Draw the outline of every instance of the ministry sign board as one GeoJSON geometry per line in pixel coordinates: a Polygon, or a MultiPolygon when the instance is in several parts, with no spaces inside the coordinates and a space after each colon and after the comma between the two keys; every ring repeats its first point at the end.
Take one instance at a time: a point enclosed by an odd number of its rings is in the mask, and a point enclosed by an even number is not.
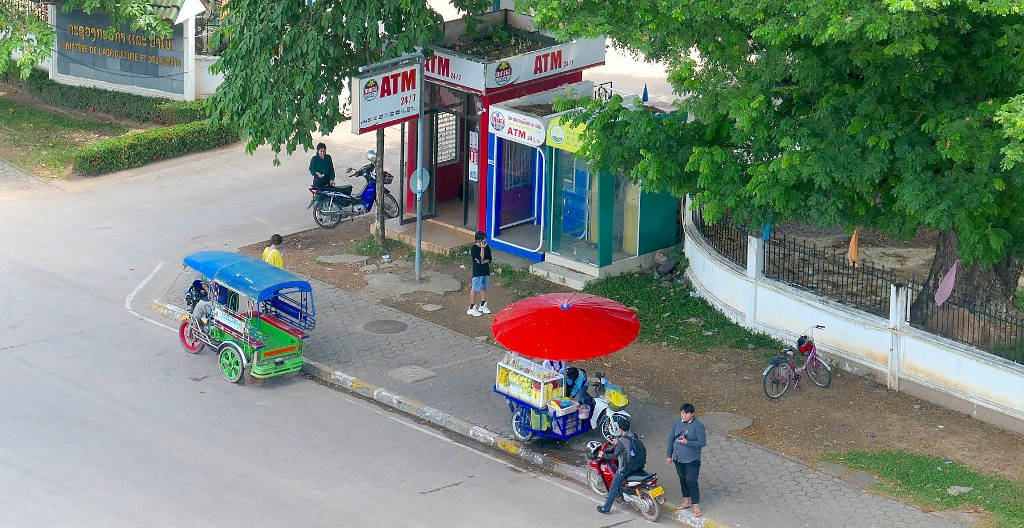
{"type": "Polygon", "coordinates": [[[126,87],[162,93],[180,98],[186,94],[184,25],[180,24],[173,26],[172,36],[150,38],[141,32],[132,30],[126,25],[115,31],[109,31],[111,23],[109,16],[104,14],[89,14],[79,11],[65,12],[58,6],[55,17],[55,50],[53,75],[56,80],[69,79],[92,81],[117,87],[126,87]]]}
{"type": "Polygon", "coordinates": [[[422,115],[422,103],[421,92],[423,80],[422,64],[418,62],[401,66],[391,66],[354,77],[350,80],[352,106],[352,131],[356,134],[361,134],[414,119],[422,115]]]}

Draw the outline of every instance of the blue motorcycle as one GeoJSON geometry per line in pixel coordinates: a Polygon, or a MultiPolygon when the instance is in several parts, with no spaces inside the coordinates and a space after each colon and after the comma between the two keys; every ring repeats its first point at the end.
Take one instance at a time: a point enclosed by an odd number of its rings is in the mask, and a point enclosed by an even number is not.
{"type": "MultiPolygon", "coordinates": [[[[313,195],[309,207],[313,207],[313,219],[323,229],[333,229],[345,218],[351,219],[372,210],[376,197],[377,178],[373,171],[376,160],[376,152],[371,150],[367,152],[367,157],[370,162],[354,172],[350,177],[361,176],[367,183],[357,197],[352,191],[352,185],[308,188],[313,195]]],[[[398,216],[399,208],[397,200],[385,186],[382,206],[386,218],[394,218],[398,216]]],[[[383,176],[384,185],[392,184],[393,175],[385,170],[383,176]]],[[[347,172],[352,172],[351,167],[347,172]]]]}

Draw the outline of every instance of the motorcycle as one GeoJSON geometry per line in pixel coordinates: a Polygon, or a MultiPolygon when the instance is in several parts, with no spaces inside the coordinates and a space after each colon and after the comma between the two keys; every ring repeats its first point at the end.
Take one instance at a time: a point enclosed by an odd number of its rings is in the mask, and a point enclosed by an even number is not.
{"type": "MultiPolygon", "coordinates": [[[[366,185],[359,195],[355,196],[352,192],[352,186],[348,185],[325,189],[311,186],[309,190],[314,195],[307,209],[312,207],[314,221],[321,227],[325,229],[331,229],[335,227],[345,218],[352,218],[372,210],[376,197],[377,178],[374,172],[374,166],[376,159],[376,153],[373,149],[367,152],[367,158],[370,162],[357,170],[349,177],[360,176],[366,180],[366,185]]],[[[400,212],[397,200],[385,186],[382,206],[386,218],[396,218],[400,212]]],[[[384,186],[393,182],[393,175],[384,170],[383,177],[384,186]]],[[[347,172],[351,173],[353,169],[349,168],[347,172]]]]}
{"type": "Polygon", "coordinates": [[[617,421],[622,418],[629,419],[631,414],[624,410],[628,403],[628,398],[621,388],[610,383],[601,372],[596,372],[597,381],[592,382],[594,402],[590,417],[592,429],[598,429],[603,437],[608,440],[619,435],[620,431],[617,421]]]}
{"type": "MultiPolygon", "coordinates": [[[[621,495],[616,499],[620,504],[624,502],[628,503],[636,509],[646,520],[653,522],[657,520],[660,515],[660,505],[665,503],[664,488],[658,485],[657,475],[641,470],[627,476],[622,488],[621,495]]],[[[586,451],[588,462],[587,479],[590,487],[597,495],[606,496],[612,484],[617,467],[617,461],[602,460],[599,453],[611,447],[611,441],[600,442],[592,441],[587,444],[586,451]]]]}

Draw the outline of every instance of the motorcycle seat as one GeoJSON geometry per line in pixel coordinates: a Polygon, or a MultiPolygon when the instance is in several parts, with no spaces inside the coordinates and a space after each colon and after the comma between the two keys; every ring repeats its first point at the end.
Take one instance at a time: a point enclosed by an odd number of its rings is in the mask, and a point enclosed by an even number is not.
{"type": "Polygon", "coordinates": [[[656,474],[647,473],[643,470],[636,472],[631,474],[627,476],[627,482],[642,482],[647,479],[656,475],[656,474]]]}
{"type": "Polygon", "coordinates": [[[353,187],[350,185],[341,185],[343,186],[319,187],[321,188],[313,187],[313,189],[316,189],[325,194],[332,195],[336,196],[339,195],[351,196],[353,187]]]}

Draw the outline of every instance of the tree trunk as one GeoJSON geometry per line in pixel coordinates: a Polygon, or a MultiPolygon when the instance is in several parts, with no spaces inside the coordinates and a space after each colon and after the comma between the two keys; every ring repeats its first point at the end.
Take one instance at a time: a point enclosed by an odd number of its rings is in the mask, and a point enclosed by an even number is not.
{"type": "Polygon", "coordinates": [[[384,192],[384,129],[381,128],[376,131],[376,136],[377,144],[376,149],[377,155],[376,159],[375,172],[377,178],[375,203],[376,209],[376,240],[378,245],[381,249],[382,253],[386,254],[385,243],[385,217],[383,204],[384,192]]]}
{"type": "MultiPolygon", "coordinates": [[[[958,268],[954,289],[948,301],[964,306],[978,309],[995,314],[1003,314],[1013,306],[1013,299],[1024,264],[1020,258],[1009,257],[990,267],[983,267],[977,264],[966,265],[961,262],[958,268]]],[[[914,300],[911,310],[914,322],[923,322],[924,307],[935,304],[934,295],[939,283],[945,276],[956,260],[960,258],[957,248],[957,234],[953,232],[942,232],[937,238],[935,255],[928,275],[922,286],[922,293],[914,300]]]]}

